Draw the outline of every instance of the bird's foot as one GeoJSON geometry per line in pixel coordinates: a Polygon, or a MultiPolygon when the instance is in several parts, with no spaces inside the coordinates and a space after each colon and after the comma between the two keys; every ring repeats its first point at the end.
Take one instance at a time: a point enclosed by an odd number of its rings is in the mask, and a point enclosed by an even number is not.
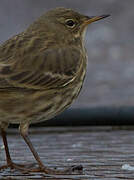
{"type": "Polygon", "coordinates": [[[82,165],[75,165],[65,169],[64,170],[50,169],[47,167],[43,166],[35,168],[32,167],[36,164],[35,163],[24,165],[26,164],[18,164],[11,162],[6,165],[4,165],[0,167],[0,171],[6,169],[10,168],[12,170],[18,170],[22,172],[23,173],[39,172],[46,173],[44,174],[57,175],[62,175],[77,174],[83,174],[83,169],[82,165]]]}
{"type": "Polygon", "coordinates": [[[62,175],[77,174],[83,174],[83,166],[81,165],[75,165],[73,166],[72,166],[63,170],[51,169],[48,168],[44,166],[33,169],[30,169],[26,170],[26,173],[31,172],[44,172],[45,174],[56,175],[62,175]]]}
{"type": "Polygon", "coordinates": [[[0,167],[0,171],[6,169],[10,168],[11,170],[15,170],[15,169],[23,172],[28,171],[26,170],[32,168],[35,164],[36,163],[26,164],[19,164],[12,162],[11,162],[6,165],[4,165],[0,167]]]}

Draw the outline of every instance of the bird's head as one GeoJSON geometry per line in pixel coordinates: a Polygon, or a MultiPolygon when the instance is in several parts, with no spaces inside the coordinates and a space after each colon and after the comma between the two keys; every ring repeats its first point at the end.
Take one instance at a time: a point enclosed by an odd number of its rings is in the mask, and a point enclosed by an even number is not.
{"type": "MultiPolygon", "coordinates": [[[[87,26],[93,22],[100,20],[109,16],[110,15],[93,16],[87,16],[80,14],[77,12],[71,9],[63,8],[58,8],[51,10],[46,13],[46,17],[48,17],[49,22],[52,22],[63,30],[66,30],[73,34],[75,37],[82,36],[84,33],[87,26]]],[[[56,27],[55,28],[56,30],[56,27]]]]}
{"type": "Polygon", "coordinates": [[[38,24],[37,27],[40,28],[42,27],[42,31],[47,31],[47,33],[48,35],[52,33],[58,38],[56,39],[65,39],[69,40],[69,37],[80,39],[83,39],[87,26],[93,22],[100,20],[109,16],[110,15],[92,16],[86,16],[79,13],[71,9],[63,8],[56,8],[49,11],[40,17],[36,22],[38,24]]]}

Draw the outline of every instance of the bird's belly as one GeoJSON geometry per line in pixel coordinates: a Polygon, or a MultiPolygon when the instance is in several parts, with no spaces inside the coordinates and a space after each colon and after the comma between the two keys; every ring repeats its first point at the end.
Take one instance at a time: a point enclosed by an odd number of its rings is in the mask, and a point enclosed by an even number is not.
{"type": "Polygon", "coordinates": [[[71,103],[75,100],[79,93],[82,85],[82,83],[80,83],[76,85],[74,86],[76,87],[68,88],[59,92],[49,101],[47,105],[46,106],[45,100],[45,96],[44,99],[44,107],[39,110],[35,113],[31,114],[31,123],[35,123],[40,122],[47,120],[48,120],[54,117],[62,112],[71,105],[71,103]]]}
{"type": "Polygon", "coordinates": [[[50,119],[59,114],[67,108],[73,101],[76,98],[80,91],[82,85],[83,84],[79,82],[73,86],[67,87],[56,91],[56,90],[43,91],[34,93],[31,96],[30,92],[29,94],[19,95],[20,94],[14,96],[9,94],[9,97],[5,96],[0,96],[2,97],[0,101],[0,122],[5,122],[18,124],[24,121],[28,121],[31,123],[35,123],[43,121],[50,119]]]}

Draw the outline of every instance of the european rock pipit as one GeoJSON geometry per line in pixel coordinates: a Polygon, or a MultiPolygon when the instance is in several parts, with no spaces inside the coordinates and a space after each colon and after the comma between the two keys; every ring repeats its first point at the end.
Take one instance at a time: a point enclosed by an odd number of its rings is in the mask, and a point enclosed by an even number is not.
{"type": "Polygon", "coordinates": [[[36,123],[50,119],[63,111],[75,100],[81,90],[85,75],[87,63],[87,57],[84,45],[84,35],[88,24],[107,17],[110,15],[94,16],[88,16],[82,15],[70,9],[62,8],[56,8],[43,15],[32,24],[23,32],[13,37],[0,46],[0,127],[6,153],[7,165],[1,167],[0,170],[8,167],[31,172],[43,172],[51,174],[56,174],[69,173],[75,170],[81,170],[82,166],[74,166],[62,172],[57,170],[53,170],[48,168],[43,164],[33,146],[28,136],[28,128],[31,123],[36,123]],[[14,164],[10,156],[6,135],[6,129],[10,123],[20,123],[19,127],[20,133],[29,147],[39,166],[34,169],[27,169],[25,166],[14,164]]]}

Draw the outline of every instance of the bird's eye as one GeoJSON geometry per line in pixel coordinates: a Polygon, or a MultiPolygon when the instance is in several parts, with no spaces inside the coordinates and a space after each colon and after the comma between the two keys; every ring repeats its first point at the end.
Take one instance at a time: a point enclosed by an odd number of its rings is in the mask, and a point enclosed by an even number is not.
{"type": "Polygon", "coordinates": [[[67,20],[66,21],[66,25],[71,28],[72,28],[77,24],[73,21],[75,20],[69,19],[67,20]]]}

